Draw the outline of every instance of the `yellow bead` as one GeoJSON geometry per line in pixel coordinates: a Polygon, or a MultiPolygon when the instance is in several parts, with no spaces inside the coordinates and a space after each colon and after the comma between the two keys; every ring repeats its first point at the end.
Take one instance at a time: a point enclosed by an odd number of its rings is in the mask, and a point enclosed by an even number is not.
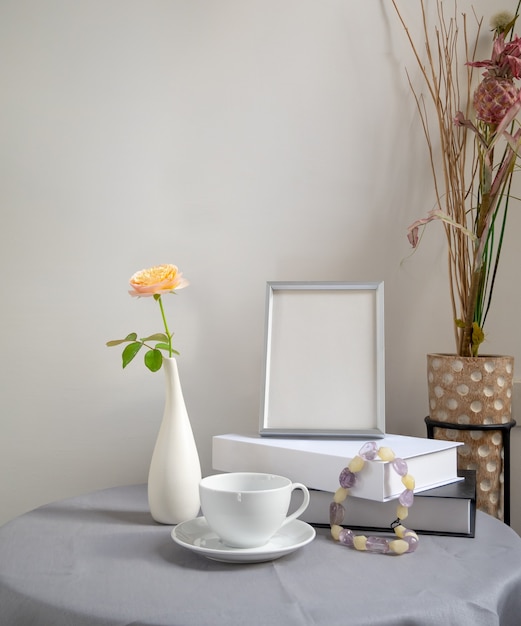
{"type": "Polygon", "coordinates": [[[395,535],[396,534],[399,538],[403,538],[404,537],[404,533],[406,535],[410,534],[404,532],[407,530],[403,525],[399,525],[394,528],[395,535]]]}
{"type": "Polygon", "coordinates": [[[349,490],[346,488],[341,487],[336,490],[333,499],[335,503],[340,503],[344,501],[347,497],[349,494],[349,490]]]}
{"type": "Polygon", "coordinates": [[[339,539],[339,534],[342,529],[342,526],[337,525],[333,525],[332,527],[331,525],[331,534],[334,540],[335,539],[337,542],[339,539]]]}
{"type": "Polygon", "coordinates": [[[395,453],[393,452],[391,448],[383,446],[385,447],[379,447],[378,454],[379,458],[383,461],[393,461],[395,457],[395,453]]]}
{"type": "Polygon", "coordinates": [[[366,550],[366,547],[367,537],[363,535],[359,535],[354,537],[353,542],[354,547],[358,550],[362,551],[366,550]]]}
{"type": "Polygon", "coordinates": [[[409,545],[405,540],[401,539],[397,539],[389,542],[389,546],[390,550],[399,555],[404,553],[409,549],[409,545]]]}
{"type": "Polygon", "coordinates": [[[397,517],[401,520],[405,520],[408,516],[408,508],[404,506],[400,505],[398,505],[396,511],[397,517]]]}
{"type": "Polygon", "coordinates": [[[348,469],[352,472],[355,473],[359,472],[363,469],[365,462],[363,458],[359,456],[355,456],[350,462],[348,465],[348,469]]]}
{"type": "Polygon", "coordinates": [[[404,536],[406,537],[410,536],[415,538],[418,539],[418,536],[416,532],[412,530],[408,530],[410,531],[406,532],[404,536]]]}
{"type": "Polygon", "coordinates": [[[401,480],[406,489],[410,490],[414,490],[415,486],[415,481],[413,476],[409,474],[404,475],[401,480]]]}

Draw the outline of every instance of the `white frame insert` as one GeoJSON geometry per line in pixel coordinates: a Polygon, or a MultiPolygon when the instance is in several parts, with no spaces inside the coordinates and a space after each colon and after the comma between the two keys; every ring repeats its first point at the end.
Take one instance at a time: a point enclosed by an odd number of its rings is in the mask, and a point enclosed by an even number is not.
{"type": "Polygon", "coordinates": [[[265,340],[264,387],[261,399],[260,436],[302,436],[380,438],[385,435],[385,373],[384,324],[384,282],[307,282],[267,282],[265,340]]]}

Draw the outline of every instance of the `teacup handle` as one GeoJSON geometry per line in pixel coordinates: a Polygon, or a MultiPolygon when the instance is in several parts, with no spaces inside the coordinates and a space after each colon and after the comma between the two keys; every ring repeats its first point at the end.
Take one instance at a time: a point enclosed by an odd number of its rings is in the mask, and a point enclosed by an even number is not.
{"type": "Polygon", "coordinates": [[[300,483],[292,483],[291,488],[292,493],[296,489],[300,489],[303,494],[303,501],[299,508],[285,519],[282,525],[283,526],[287,524],[291,521],[297,518],[305,511],[308,506],[310,501],[310,497],[309,492],[306,486],[300,483]]]}

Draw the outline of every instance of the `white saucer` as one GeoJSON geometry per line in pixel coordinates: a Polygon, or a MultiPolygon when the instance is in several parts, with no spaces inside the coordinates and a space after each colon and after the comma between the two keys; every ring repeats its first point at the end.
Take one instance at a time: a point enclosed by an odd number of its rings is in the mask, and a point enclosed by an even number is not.
{"type": "Polygon", "coordinates": [[[315,538],[316,532],[314,528],[301,520],[293,520],[279,530],[268,543],[261,547],[241,549],[229,547],[222,543],[218,536],[209,527],[204,517],[199,517],[179,524],[173,528],[171,535],[174,541],[180,545],[213,560],[227,562],[255,563],[273,560],[286,555],[308,544],[315,538]]]}

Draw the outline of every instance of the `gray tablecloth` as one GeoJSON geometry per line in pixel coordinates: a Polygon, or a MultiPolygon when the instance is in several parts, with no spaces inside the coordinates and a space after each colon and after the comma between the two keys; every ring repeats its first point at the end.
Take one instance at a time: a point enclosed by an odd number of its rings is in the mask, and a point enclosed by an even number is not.
{"type": "Polygon", "coordinates": [[[507,526],[489,516],[478,512],[475,539],[423,536],[417,553],[396,557],[355,552],[330,540],[327,530],[319,530],[316,539],[309,545],[276,561],[257,564],[228,564],[211,561],[172,542],[171,527],[154,524],[147,508],[146,488],[142,485],[109,489],[47,505],[18,518],[0,528],[0,622],[2,626],[93,626],[97,625],[182,626],[341,625],[366,626],[395,625],[519,626],[521,622],[521,538],[507,526]]]}

